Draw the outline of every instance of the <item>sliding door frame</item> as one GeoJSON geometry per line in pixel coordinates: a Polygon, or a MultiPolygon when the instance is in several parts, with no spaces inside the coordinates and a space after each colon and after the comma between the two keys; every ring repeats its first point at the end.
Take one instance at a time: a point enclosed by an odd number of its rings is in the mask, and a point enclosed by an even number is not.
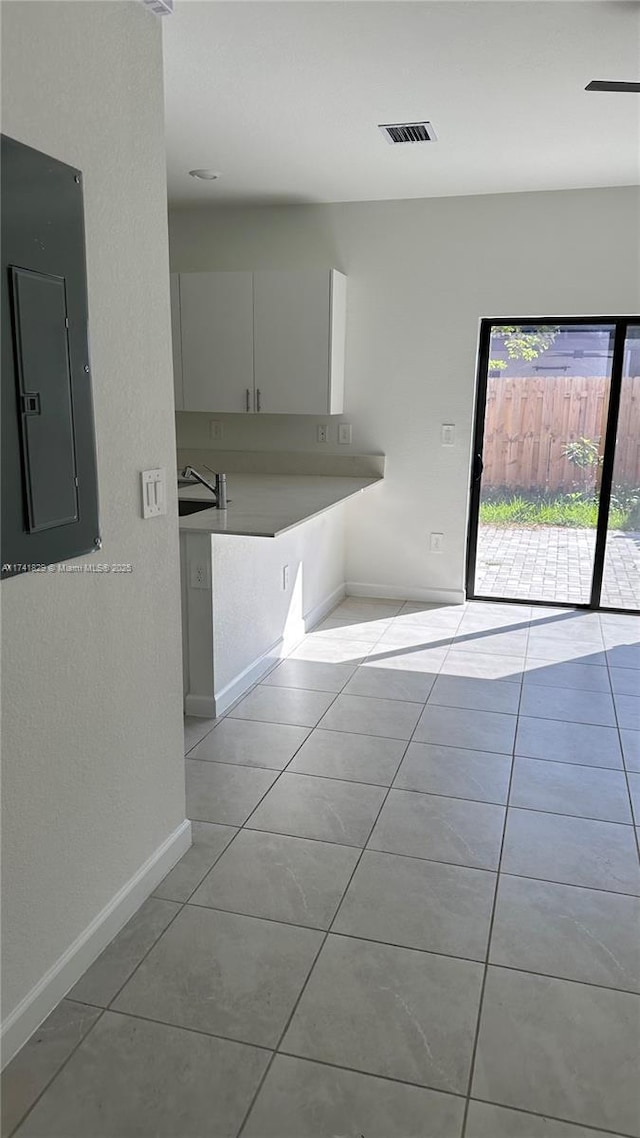
{"type": "MultiPolygon", "coordinates": [[[[466,586],[467,599],[519,604],[600,610],[608,531],[609,511],[614,470],[615,450],[623,376],[624,350],[628,327],[640,323],[639,316],[527,317],[506,317],[481,319],[477,372],[468,528],[467,533],[466,586]],[[596,325],[613,326],[614,332],[609,398],[600,485],[599,505],[590,600],[582,603],[490,596],[476,593],[475,583],[482,475],[482,463],[491,337],[492,329],[508,325],[529,325],[537,327],[549,324],[567,326],[596,325]]],[[[640,610],[605,607],[602,611],[636,614],[640,610]]]]}

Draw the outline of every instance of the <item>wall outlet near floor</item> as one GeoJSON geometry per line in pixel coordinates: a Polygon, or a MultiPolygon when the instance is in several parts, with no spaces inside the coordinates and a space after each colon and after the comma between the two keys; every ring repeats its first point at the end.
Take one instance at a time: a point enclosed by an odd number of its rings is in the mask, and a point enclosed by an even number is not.
{"type": "Polygon", "coordinates": [[[289,565],[282,566],[282,590],[287,591],[289,587],[289,565]]]}
{"type": "Polygon", "coordinates": [[[352,425],[349,423],[341,423],[338,427],[338,443],[344,445],[351,445],[352,441],[352,425]]]}
{"type": "Polygon", "coordinates": [[[317,439],[318,443],[328,443],[328,424],[318,424],[317,429],[317,439]]]}
{"type": "Polygon", "coordinates": [[[455,442],[455,424],[442,424],[441,429],[441,446],[454,446],[455,442]]]}
{"type": "Polygon", "coordinates": [[[443,552],[444,542],[444,535],[441,533],[436,533],[432,532],[430,535],[430,552],[439,553],[443,552]]]}
{"type": "Polygon", "coordinates": [[[222,421],[210,419],[209,424],[209,430],[210,438],[215,441],[219,441],[222,440],[224,432],[222,421]]]}
{"type": "Polygon", "coordinates": [[[210,585],[209,567],[206,562],[192,562],[190,565],[190,587],[194,589],[208,589],[210,585]]]}

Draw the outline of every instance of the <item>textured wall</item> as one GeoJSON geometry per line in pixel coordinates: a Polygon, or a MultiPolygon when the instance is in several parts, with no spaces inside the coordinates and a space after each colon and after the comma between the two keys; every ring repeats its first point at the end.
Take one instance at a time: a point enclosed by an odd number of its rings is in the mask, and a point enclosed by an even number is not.
{"type": "MultiPolygon", "coordinates": [[[[348,508],[347,580],[387,590],[462,589],[478,328],[480,317],[628,313],[640,308],[640,195],[635,188],[593,190],[309,206],[173,210],[170,216],[171,262],[173,271],[334,266],[348,275],[347,355],[344,417],[353,419],[353,452],[382,451],[388,455],[384,487],[348,508]],[[454,422],[458,428],[455,448],[440,448],[440,424],[454,422]],[[444,553],[429,553],[429,531],[445,534],[444,553]]],[[[226,416],[224,447],[315,449],[313,420],[279,416],[226,416]]],[[[206,439],[208,416],[182,413],[177,416],[179,446],[217,445],[206,439]]]]}
{"type": "Polygon", "coordinates": [[[3,132],[84,170],[89,310],[103,547],[98,555],[77,561],[132,562],[134,572],[124,575],[32,574],[3,581],[3,850],[4,1015],[8,1014],[184,817],[182,743],[178,542],[172,481],[168,517],[143,521],[140,515],[139,471],[148,467],[175,467],[163,125],[161,30],[159,22],[137,2],[3,3],[3,132]]]}
{"type": "Polygon", "coordinates": [[[213,567],[215,622],[215,689],[217,694],[277,642],[282,637],[299,639],[302,634],[302,619],[323,603],[344,585],[344,506],[338,506],[275,539],[261,539],[230,536],[213,538],[213,567]],[[289,590],[282,590],[282,567],[289,565],[289,590]]]}

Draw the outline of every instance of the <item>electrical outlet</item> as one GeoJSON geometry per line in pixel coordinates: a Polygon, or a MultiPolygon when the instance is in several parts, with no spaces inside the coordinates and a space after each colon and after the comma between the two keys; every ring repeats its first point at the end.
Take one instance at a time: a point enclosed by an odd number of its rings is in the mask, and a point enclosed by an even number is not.
{"type": "Polygon", "coordinates": [[[166,514],[166,501],[165,468],[159,468],[141,472],[142,508],[143,515],[145,519],[166,514]]]}
{"type": "Polygon", "coordinates": [[[282,590],[287,592],[289,585],[289,565],[282,566],[282,590]]]}
{"type": "Polygon", "coordinates": [[[455,424],[442,424],[441,429],[441,446],[453,446],[455,443],[455,424]]]}
{"type": "Polygon", "coordinates": [[[192,562],[190,565],[190,586],[194,589],[208,589],[210,585],[209,568],[206,562],[192,562]]]}
{"type": "Polygon", "coordinates": [[[439,553],[443,552],[444,536],[442,533],[436,533],[432,532],[430,535],[430,552],[439,553]]]}
{"type": "Polygon", "coordinates": [[[319,424],[317,428],[317,439],[318,443],[328,443],[328,424],[319,424]]]}
{"type": "Polygon", "coordinates": [[[338,427],[338,443],[344,445],[351,445],[352,441],[352,427],[350,423],[341,423],[338,427]]]}
{"type": "Polygon", "coordinates": [[[223,437],[223,424],[220,420],[209,420],[209,430],[211,440],[220,441],[223,437]]]}

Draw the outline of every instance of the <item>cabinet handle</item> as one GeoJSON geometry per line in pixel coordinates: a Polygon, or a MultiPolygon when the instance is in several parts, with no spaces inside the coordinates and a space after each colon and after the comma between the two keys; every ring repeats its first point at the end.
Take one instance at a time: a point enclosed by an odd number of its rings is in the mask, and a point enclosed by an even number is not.
{"type": "Polygon", "coordinates": [[[246,412],[250,412],[250,390],[248,387],[246,390],[246,412]]]}
{"type": "Polygon", "coordinates": [[[256,389],[257,403],[257,412],[261,412],[261,393],[260,389],[256,389]]]}

